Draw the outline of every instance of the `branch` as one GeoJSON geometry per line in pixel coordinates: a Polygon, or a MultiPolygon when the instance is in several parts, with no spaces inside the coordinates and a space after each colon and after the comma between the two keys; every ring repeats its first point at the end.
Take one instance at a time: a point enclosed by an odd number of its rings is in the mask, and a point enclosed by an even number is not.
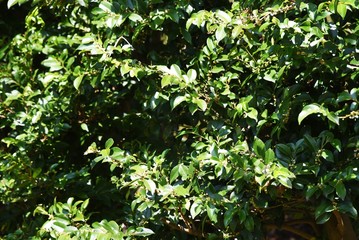
{"type": "Polygon", "coordinates": [[[186,228],[179,224],[176,224],[167,219],[162,219],[161,221],[166,225],[170,227],[170,228],[175,230],[184,232],[193,236],[194,236],[201,238],[206,236],[201,232],[195,230],[190,228],[186,228]]]}
{"type": "Polygon", "coordinates": [[[316,224],[313,220],[307,219],[302,219],[298,220],[294,220],[287,222],[286,221],[286,225],[298,225],[305,224],[310,225],[316,234],[316,235],[320,235],[319,229],[318,228],[316,224]]]}
{"type": "Polygon", "coordinates": [[[279,226],[277,226],[273,224],[266,225],[267,228],[273,229],[284,230],[295,234],[307,240],[312,240],[316,239],[315,236],[313,236],[295,228],[287,225],[279,226]]]}

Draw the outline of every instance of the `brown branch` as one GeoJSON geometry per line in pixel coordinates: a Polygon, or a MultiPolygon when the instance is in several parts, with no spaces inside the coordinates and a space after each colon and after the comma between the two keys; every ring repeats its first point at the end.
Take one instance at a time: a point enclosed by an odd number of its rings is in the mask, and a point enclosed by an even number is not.
{"type": "Polygon", "coordinates": [[[294,220],[286,222],[286,225],[297,225],[306,224],[311,226],[314,231],[316,235],[320,235],[320,232],[315,222],[315,221],[308,219],[301,219],[297,220],[294,220]]]}
{"type": "Polygon", "coordinates": [[[181,216],[183,221],[188,229],[193,228],[194,230],[195,232],[196,230],[193,225],[191,220],[186,216],[182,213],[180,206],[178,210],[181,216]]]}
{"type": "Polygon", "coordinates": [[[344,233],[344,223],[340,213],[338,211],[334,211],[333,213],[336,219],[337,223],[337,229],[339,232],[342,237],[344,233]]]}
{"type": "Polygon", "coordinates": [[[162,219],[161,221],[166,225],[170,227],[172,229],[179,231],[184,232],[193,236],[194,236],[201,238],[206,236],[201,232],[195,230],[190,228],[186,228],[179,224],[176,224],[167,219],[162,219]]]}
{"type": "Polygon", "coordinates": [[[278,226],[277,226],[273,224],[266,225],[266,227],[270,229],[275,229],[287,231],[295,234],[307,240],[315,240],[316,238],[316,237],[306,233],[302,231],[291,226],[286,225],[278,226]]]}

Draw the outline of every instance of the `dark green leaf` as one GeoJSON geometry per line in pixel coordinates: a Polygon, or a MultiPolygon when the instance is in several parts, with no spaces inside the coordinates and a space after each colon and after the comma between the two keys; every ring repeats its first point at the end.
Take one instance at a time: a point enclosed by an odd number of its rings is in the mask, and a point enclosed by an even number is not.
{"type": "Polygon", "coordinates": [[[346,188],[343,182],[341,180],[339,181],[338,182],[335,187],[336,191],[336,193],[343,201],[345,198],[347,193],[346,188]]]}

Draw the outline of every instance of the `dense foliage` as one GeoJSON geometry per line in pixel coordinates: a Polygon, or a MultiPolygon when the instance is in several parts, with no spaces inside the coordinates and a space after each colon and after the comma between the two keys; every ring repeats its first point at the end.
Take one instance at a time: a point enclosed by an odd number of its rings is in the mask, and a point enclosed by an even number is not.
{"type": "Polygon", "coordinates": [[[129,239],[141,237],[151,239],[262,239],[277,231],[291,233],[304,239],[355,239],[359,231],[357,212],[359,205],[359,89],[358,85],[359,71],[359,3],[355,0],[309,1],[273,1],[111,0],[41,1],[11,0],[1,3],[0,25],[4,33],[0,39],[0,235],[5,239],[129,239]]]}

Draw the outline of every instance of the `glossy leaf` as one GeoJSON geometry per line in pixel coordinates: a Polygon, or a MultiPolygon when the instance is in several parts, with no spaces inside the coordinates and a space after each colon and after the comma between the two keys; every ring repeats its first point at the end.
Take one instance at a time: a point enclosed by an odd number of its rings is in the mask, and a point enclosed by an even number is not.
{"type": "Polygon", "coordinates": [[[324,111],[322,107],[317,104],[311,104],[306,106],[305,106],[300,113],[298,117],[298,122],[300,125],[302,121],[308,116],[312,114],[319,114],[317,113],[323,114],[324,111]]]}

